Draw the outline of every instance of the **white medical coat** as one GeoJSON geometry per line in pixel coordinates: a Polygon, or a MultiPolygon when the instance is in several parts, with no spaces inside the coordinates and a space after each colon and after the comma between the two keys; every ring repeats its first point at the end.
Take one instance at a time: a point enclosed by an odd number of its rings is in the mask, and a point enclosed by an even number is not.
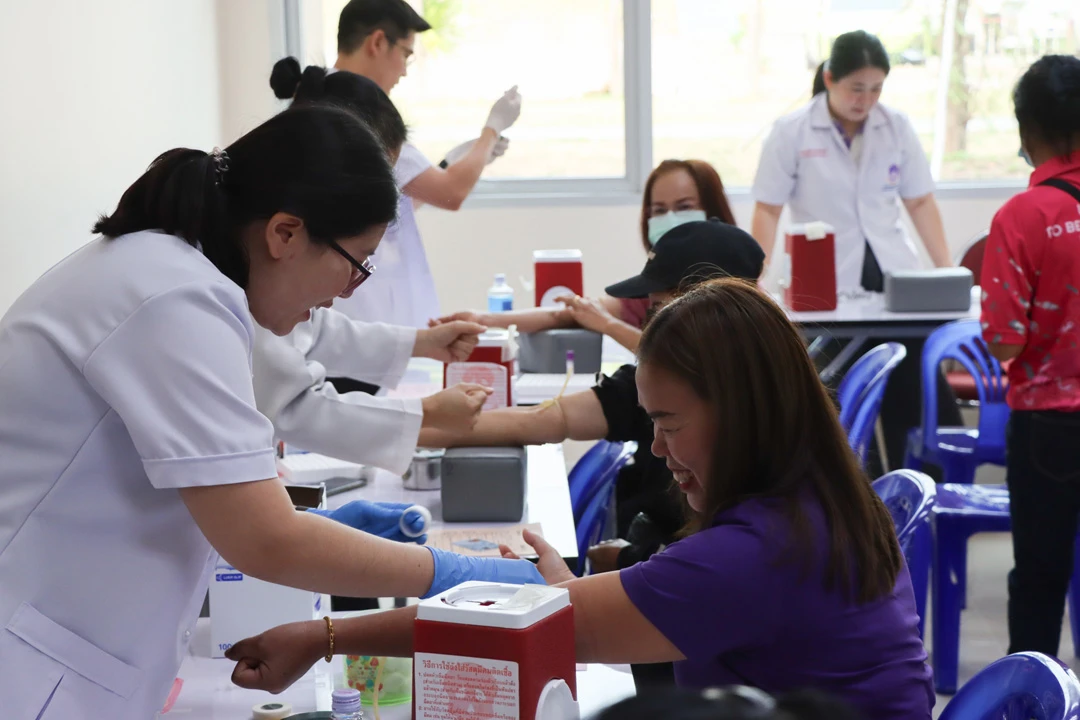
{"type": "MultiPolygon", "coordinates": [[[[356,322],[334,309],[316,308],[310,320],[300,324],[287,336],[279,337],[257,325],[253,360],[255,396],[259,410],[273,421],[278,438],[304,449],[367,465],[384,468],[399,475],[405,473],[414,454],[423,417],[421,400],[376,397],[360,392],[339,394],[325,378],[342,376],[384,387],[395,387],[404,374],[415,343],[415,328],[356,322]]],[[[357,293],[367,291],[367,283],[357,293]]]]}
{"type": "MultiPolygon", "coordinates": [[[[379,322],[425,329],[428,320],[439,316],[439,307],[433,276],[429,266],[416,218],[414,204],[411,198],[403,192],[399,199],[397,220],[389,226],[372,258],[377,271],[351,298],[335,301],[335,307],[353,319],[366,322],[379,322]]],[[[432,165],[414,145],[406,143],[402,149],[394,169],[397,186],[402,189],[432,165]]]]}
{"type": "Polygon", "coordinates": [[[884,272],[918,268],[920,263],[916,248],[901,222],[900,200],[922,197],[935,190],[926,155],[906,115],[879,103],[871,111],[864,126],[860,161],[857,165],[828,111],[825,92],[803,107],[777,120],[763,147],[752,191],[755,201],[773,205],[789,205],[792,223],[822,221],[834,226],[838,289],[846,290],[859,288],[867,240],[884,272]]]}
{"type": "Polygon", "coordinates": [[[198,250],[172,235],[144,231],[112,240],[96,239],[52,268],[20,296],[0,322],[0,716],[15,720],[148,720],[161,710],[187,647],[217,557],[178,495],[177,488],[247,482],[276,477],[272,424],[255,408],[250,360],[254,329],[243,290],[220,273],[198,250]]]}

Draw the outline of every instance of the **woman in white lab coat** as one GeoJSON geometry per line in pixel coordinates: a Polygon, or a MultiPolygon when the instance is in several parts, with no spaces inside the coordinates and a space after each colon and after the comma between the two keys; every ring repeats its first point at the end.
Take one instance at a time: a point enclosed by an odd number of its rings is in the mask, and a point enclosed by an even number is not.
{"type": "Polygon", "coordinates": [[[239,571],[268,581],[333,594],[411,596],[437,592],[470,577],[540,581],[530,562],[501,565],[379,539],[311,513],[296,512],[277,476],[270,423],[254,406],[250,360],[254,322],[283,335],[316,308],[350,293],[371,273],[367,260],[395,212],[397,192],[385,154],[368,129],[349,112],[324,106],[284,111],[218,152],[178,149],[163,153],[124,194],[115,212],[97,221],[98,238],[52,268],[19,297],[0,322],[0,628],[0,712],[5,718],[145,720],[161,710],[190,638],[218,553],[239,571]]]}
{"type": "MultiPolygon", "coordinates": [[[[472,426],[488,394],[477,385],[460,385],[424,398],[376,398],[366,392],[344,391],[362,383],[375,387],[394,387],[402,379],[411,356],[426,357],[447,361],[468,357],[484,327],[471,322],[457,322],[448,327],[420,330],[410,326],[357,322],[334,308],[316,308],[310,320],[299,323],[284,337],[257,326],[253,357],[255,398],[259,410],[272,420],[277,438],[304,449],[404,474],[413,458],[421,427],[449,430],[472,426]]],[[[374,81],[347,71],[328,72],[324,67],[310,66],[302,72],[296,58],[288,57],[276,62],[269,81],[277,97],[292,98],[295,105],[329,102],[360,115],[384,147],[391,163],[395,162],[408,133],[395,106],[374,81]]],[[[380,271],[356,293],[362,298],[375,286],[392,281],[382,276],[385,243],[381,243],[372,258],[380,271]]]]}
{"type": "MultiPolygon", "coordinates": [[[[884,273],[919,267],[919,254],[901,222],[901,204],[905,207],[935,266],[951,265],[939,209],[933,195],[934,185],[926,155],[906,114],[878,102],[890,67],[888,54],[878,38],[862,30],[841,34],[834,42],[829,59],[818,68],[809,104],[777,120],[763,147],[752,191],[755,201],[751,232],[771,259],[783,206],[788,205],[793,223],[824,221],[835,228],[837,285],[840,292],[862,291],[883,292],[884,273]]],[[[894,338],[905,345],[909,353],[891,378],[881,412],[889,468],[902,466],[908,429],[920,423],[921,399],[919,367],[923,342],[919,339],[894,338]]],[[[959,412],[944,380],[938,388],[942,425],[960,425],[959,412]]],[[[884,470],[874,450],[870,459],[871,472],[884,470]]],[[[825,360],[840,349],[832,342],[823,353],[825,360]]]]}
{"type": "Polygon", "coordinates": [[[755,203],[751,232],[771,258],[782,208],[789,205],[793,224],[820,220],[834,226],[836,233],[837,284],[841,291],[861,288],[881,293],[884,272],[918,268],[918,255],[901,222],[900,203],[906,208],[934,264],[941,267],[951,264],[940,214],[933,195],[934,185],[924,151],[906,114],[877,102],[890,69],[889,58],[879,39],[861,30],[840,35],[834,43],[829,60],[819,68],[811,102],[777,121],[764,145],[753,187],[755,203]]]}

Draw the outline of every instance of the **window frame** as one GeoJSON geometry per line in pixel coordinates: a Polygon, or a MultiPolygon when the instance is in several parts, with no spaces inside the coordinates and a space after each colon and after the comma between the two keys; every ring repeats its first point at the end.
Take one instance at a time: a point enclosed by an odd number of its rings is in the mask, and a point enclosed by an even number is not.
{"type": "MultiPolygon", "coordinates": [[[[651,25],[651,0],[623,0],[623,9],[625,168],[625,175],[617,177],[482,178],[463,206],[469,208],[513,207],[638,205],[649,173],[653,167],[651,25]]],[[[1027,186],[1026,179],[1003,179],[987,181],[935,181],[935,197],[941,200],[1006,199],[1027,186]]],[[[279,0],[283,16],[283,37],[286,54],[305,58],[302,0],[279,0]]],[[[751,187],[733,186],[725,190],[734,203],[751,199],[751,187]]]]}

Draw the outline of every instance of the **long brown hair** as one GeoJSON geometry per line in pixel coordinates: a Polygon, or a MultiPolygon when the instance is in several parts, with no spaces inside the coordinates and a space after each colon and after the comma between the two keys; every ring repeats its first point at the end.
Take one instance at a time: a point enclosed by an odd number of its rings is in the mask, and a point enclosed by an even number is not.
{"type": "Polygon", "coordinates": [[[641,237],[646,253],[650,252],[652,248],[648,240],[648,231],[649,209],[652,202],[652,192],[655,182],[663,175],[679,170],[687,172],[693,180],[697,188],[703,210],[708,218],[716,218],[734,226],[736,222],[732,212],[719,174],[711,164],[702,160],[679,160],[669,159],[661,162],[650,174],[645,184],[640,222],[641,237]]]}
{"type": "Polygon", "coordinates": [[[822,506],[829,534],[825,582],[864,603],[892,592],[902,561],[890,514],[869,483],[847,441],[834,406],[811,361],[800,336],[778,305],[751,282],[728,278],[701,283],[659,311],[645,329],[638,348],[639,363],[659,367],[688,383],[715,413],[718,431],[713,451],[711,477],[703,478],[705,511],[692,514],[689,533],[709,527],[716,514],[751,498],[775,498],[783,502],[792,521],[791,555],[799,556],[808,565],[813,562],[814,536],[801,502],[809,491],[822,506]]]}

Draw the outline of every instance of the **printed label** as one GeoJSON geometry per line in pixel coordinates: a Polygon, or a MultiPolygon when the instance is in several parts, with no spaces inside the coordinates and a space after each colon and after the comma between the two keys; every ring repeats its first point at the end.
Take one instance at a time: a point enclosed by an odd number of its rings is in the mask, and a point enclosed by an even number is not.
{"type": "Polygon", "coordinates": [[[519,668],[516,662],[417,652],[414,661],[415,720],[519,720],[519,668]]]}
{"type": "Polygon", "coordinates": [[[240,573],[217,573],[216,576],[216,580],[220,582],[239,581],[243,581],[243,575],[240,573]]]}
{"type": "Polygon", "coordinates": [[[460,383],[474,383],[495,389],[493,393],[488,398],[483,406],[484,410],[509,407],[508,388],[507,382],[508,371],[505,366],[495,363],[461,362],[448,364],[446,374],[446,383],[447,387],[460,383]]]}

